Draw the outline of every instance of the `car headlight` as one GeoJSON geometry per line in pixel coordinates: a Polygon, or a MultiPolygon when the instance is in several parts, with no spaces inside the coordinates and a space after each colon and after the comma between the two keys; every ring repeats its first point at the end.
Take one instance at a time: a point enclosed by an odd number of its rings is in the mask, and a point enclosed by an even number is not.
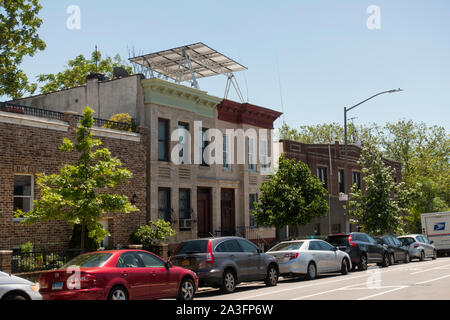
{"type": "Polygon", "coordinates": [[[39,292],[39,289],[37,285],[31,285],[30,288],[31,286],[31,290],[37,293],[39,292]]]}

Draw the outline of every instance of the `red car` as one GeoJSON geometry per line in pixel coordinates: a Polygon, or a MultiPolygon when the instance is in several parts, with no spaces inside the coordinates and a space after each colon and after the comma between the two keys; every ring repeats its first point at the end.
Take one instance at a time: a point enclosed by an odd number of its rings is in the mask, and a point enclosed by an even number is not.
{"type": "Polygon", "coordinates": [[[170,298],[176,298],[180,300],[192,300],[198,287],[198,276],[192,271],[174,266],[152,253],[142,250],[115,250],[93,252],[80,255],[70,261],[58,270],[54,270],[42,273],[39,279],[40,289],[39,291],[44,300],[126,300],[131,299],[136,300],[170,298]]]}

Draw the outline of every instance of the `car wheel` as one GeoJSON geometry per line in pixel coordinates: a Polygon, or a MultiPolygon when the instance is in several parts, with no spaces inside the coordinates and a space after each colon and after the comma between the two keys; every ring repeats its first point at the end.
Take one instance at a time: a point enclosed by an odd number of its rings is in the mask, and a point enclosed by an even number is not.
{"type": "Polygon", "coordinates": [[[124,287],[120,286],[117,286],[112,288],[108,296],[108,300],[128,300],[128,293],[126,289],[124,287]]]}
{"type": "Polygon", "coordinates": [[[387,253],[385,253],[383,257],[383,260],[381,266],[384,267],[388,267],[390,262],[389,254],[387,253]]]}
{"type": "Polygon", "coordinates": [[[395,258],[394,254],[391,254],[390,257],[389,265],[394,265],[395,263],[395,258]]]}
{"type": "Polygon", "coordinates": [[[407,253],[406,251],[404,263],[409,263],[411,261],[410,258],[408,251],[407,253]]]}
{"type": "Polygon", "coordinates": [[[184,278],[186,279],[183,279],[180,285],[179,292],[177,298],[177,300],[187,301],[189,300],[193,300],[195,292],[195,285],[192,279],[188,278],[184,278]]]}
{"type": "Polygon", "coordinates": [[[276,286],[278,282],[278,272],[275,266],[274,265],[270,265],[268,269],[266,279],[265,277],[265,282],[266,286],[276,286]]]}
{"type": "Polygon", "coordinates": [[[19,301],[30,300],[29,298],[22,294],[18,293],[9,293],[11,294],[7,294],[2,300],[14,301],[19,301]]]}
{"type": "Polygon", "coordinates": [[[308,264],[306,278],[308,280],[314,280],[316,278],[317,274],[317,270],[316,266],[314,262],[311,262],[308,264]]]}
{"type": "Polygon", "coordinates": [[[358,265],[358,270],[363,270],[361,271],[367,270],[368,266],[367,257],[364,253],[363,255],[361,255],[359,264],[358,265]]]}
{"type": "Polygon", "coordinates": [[[438,251],[434,250],[432,259],[435,260],[437,259],[437,252],[438,251]]]}
{"type": "Polygon", "coordinates": [[[224,273],[223,278],[222,291],[226,293],[233,293],[236,287],[236,278],[235,273],[231,270],[226,270],[224,273]]]}
{"type": "Polygon", "coordinates": [[[348,260],[344,258],[342,261],[341,266],[341,274],[345,275],[348,274],[349,268],[349,264],[348,260]]]}
{"type": "Polygon", "coordinates": [[[419,260],[422,261],[426,260],[425,259],[425,255],[424,251],[421,251],[419,260]]]}

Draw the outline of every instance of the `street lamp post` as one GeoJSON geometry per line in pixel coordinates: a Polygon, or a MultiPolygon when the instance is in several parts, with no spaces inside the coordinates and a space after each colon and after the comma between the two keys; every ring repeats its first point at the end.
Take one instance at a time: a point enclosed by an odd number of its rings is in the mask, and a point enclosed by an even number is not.
{"type": "Polygon", "coordinates": [[[348,180],[350,180],[348,176],[348,156],[347,121],[347,113],[351,110],[360,105],[380,95],[388,93],[393,93],[402,91],[404,90],[400,88],[381,92],[374,95],[348,108],[344,106],[344,133],[345,153],[344,176],[344,180],[345,192],[347,196],[346,203],[346,233],[350,232],[349,215],[349,185],[348,180]]]}

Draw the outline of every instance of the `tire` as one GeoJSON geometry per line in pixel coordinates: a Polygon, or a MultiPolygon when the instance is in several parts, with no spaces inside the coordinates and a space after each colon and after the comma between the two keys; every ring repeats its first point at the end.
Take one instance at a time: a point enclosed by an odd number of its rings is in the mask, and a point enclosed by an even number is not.
{"type": "Polygon", "coordinates": [[[267,271],[267,273],[266,277],[264,281],[267,287],[268,286],[276,286],[278,282],[278,272],[277,268],[273,265],[270,265],[267,271]]]}
{"type": "Polygon", "coordinates": [[[433,252],[432,260],[436,260],[437,258],[437,252],[435,249],[433,252]]]}
{"type": "Polygon", "coordinates": [[[193,280],[189,278],[185,278],[181,281],[180,285],[177,300],[182,301],[189,301],[194,299],[195,291],[195,285],[193,280]]]}
{"type": "Polygon", "coordinates": [[[108,300],[128,300],[129,298],[129,296],[127,290],[122,286],[116,286],[112,288],[108,296],[108,300]]]}
{"type": "Polygon", "coordinates": [[[7,294],[2,300],[13,301],[20,301],[31,300],[23,294],[19,293],[9,293],[11,294],[7,294]]]}
{"type": "Polygon", "coordinates": [[[404,263],[408,263],[412,260],[411,259],[408,252],[406,252],[405,257],[404,263]]]}
{"type": "Polygon", "coordinates": [[[421,251],[421,252],[420,256],[419,261],[424,261],[425,259],[425,255],[424,251],[421,251]]]}
{"type": "Polygon", "coordinates": [[[317,274],[317,268],[314,262],[310,262],[308,265],[307,269],[306,278],[308,280],[314,280],[316,278],[317,274]]]}
{"type": "Polygon", "coordinates": [[[224,271],[222,286],[221,288],[223,293],[231,293],[235,291],[236,285],[236,277],[235,272],[229,269],[224,271]]]}
{"type": "Polygon", "coordinates": [[[367,270],[368,266],[367,265],[367,256],[364,254],[362,254],[360,258],[360,262],[358,264],[358,270],[363,271],[367,270]]]}
{"type": "Polygon", "coordinates": [[[341,266],[341,274],[344,275],[348,274],[349,270],[349,263],[347,259],[345,257],[342,261],[341,266]]]}
{"type": "Polygon", "coordinates": [[[389,254],[388,253],[384,253],[383,258],[383,260],[381,266],[384,267],[388,267],[390,262],[389,254]]]}
{"type": "Polygon", "coordinates": [[[395,258],[394,254],[391,254],[390,257],[389,265],[394,265],[395,263],[395,258]]]}

